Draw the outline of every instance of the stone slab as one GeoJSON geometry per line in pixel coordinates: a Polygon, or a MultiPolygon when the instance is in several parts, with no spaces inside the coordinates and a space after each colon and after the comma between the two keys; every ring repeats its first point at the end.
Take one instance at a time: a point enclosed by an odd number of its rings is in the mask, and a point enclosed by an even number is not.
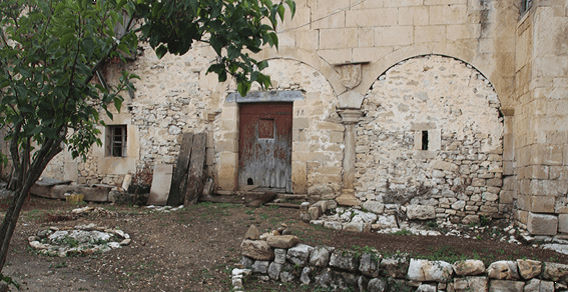
{"type": "Polygon", "coordinates": [[[154,168],[152,183],[147,204],[150,205],[165,205],[167,201],[170,189],[171,182],[173,173],[173,165],[169,164],[162,164],[160,165],[155,165],[154,168]]]}

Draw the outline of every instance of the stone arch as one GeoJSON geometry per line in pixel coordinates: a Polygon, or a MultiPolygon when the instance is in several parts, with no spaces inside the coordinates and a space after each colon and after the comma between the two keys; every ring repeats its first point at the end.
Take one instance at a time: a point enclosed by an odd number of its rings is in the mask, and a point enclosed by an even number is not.
{"type": "MultiPolygon", "coordinates": [[[[343,135],[344,127],[340,122],[340,117],[336,110],[338,101],[330,81],[317,68],[299,60],[288,58],[267,58],[269,65],[263,72],[272,77],[273,87],[268,90],[302,92],[304,98],[293,100],[292,175],[292,188],[294,193],[316,193],[322,196],[331,196],[341,189],[341,166],[343,155],[343,135]]],[[[219,118],[215,120],[216,127],[215,140],[223,140],[225,136],[237,138],[237,126],[234,120],[238,117],[239,105],[234,102],[224,102],[219,118]]],[[[221,150],[219,154],[220,158],[218,171],[220,177],[231,178],[236,176],[237,168],[236,164],[238,149],[234,147],[221,150]],[[224,160],[223,157],[230,157],[230,159],[224,160]]],[[[233,179],[226,179],[220,182],[220,188],[227,190],[232,190],[236,187],[233,179]]],[[[251,92],[261,90],[256,84],[251,88],[251,92]]],[[[228,91],[234,91],[236,87],[233,83],[228,91]]]]}
{"type": "Polygon", "coordinates": [[[468,216],[491,216],[499,212],[498,198],[502,181],[502,160],[503,120],[499,111],[500,103],[497,93],[491,83],[474,67],[460,60],[440,55],[425,55],[404,60],[386,70],[370,87],[361,107],[364,117],[357,127],[356,195],[360,200],[405,205],[418,205],[432,210],[434,218],[450,217],[451,221],[459,221],[468,216]]]}
{"type": "MultiPolygon", "coordinates": [[[[490,66],[490,62],[484,61],[478,56],[478,52],[471,48],[450,43],[423,43],[402,48],[391,53],[367,65],[361,84],[355,90],[364,95],[368,89],[376,80],[375,76],[379,76],[385,72],[390,68],[402,60],[410,59],[414,57],[428,55],[440,55],[458,59],[474,67],[480,72],[491,72],[495,71],[490,66]]],[[[501,96],[507,86],[495,80],[492,83],[497,93],[501,96]]],[[[488,76],[484,74],[488,79],[492,79],[492,76],[488,76]]]]}

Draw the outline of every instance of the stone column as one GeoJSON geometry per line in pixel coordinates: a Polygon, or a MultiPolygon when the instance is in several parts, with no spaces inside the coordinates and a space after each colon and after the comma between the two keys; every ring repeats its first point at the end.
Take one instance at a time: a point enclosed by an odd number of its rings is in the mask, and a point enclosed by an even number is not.
{"type": "Polygon", "coordinates": [[[360,205],[361,203],[354,195],[355,164],[356,158],[356,137],[355,128],[362,115],[362,111],[357,109],[344,109],[337,112],[342,117],[342,121],[345,126],[344,143],[343,174],[343,187],[342,194],[335,200],[341,205],[360,205]]]}

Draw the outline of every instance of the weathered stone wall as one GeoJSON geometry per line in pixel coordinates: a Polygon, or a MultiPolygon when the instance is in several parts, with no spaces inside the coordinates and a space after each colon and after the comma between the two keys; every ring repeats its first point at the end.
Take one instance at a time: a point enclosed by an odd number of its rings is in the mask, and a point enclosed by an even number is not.
{"type": "Polygon", "coordinates": [[[496,93],[489,81],[474,68],[458,60],[441,56],[423,56],[401,62],[391,68],[375,82],[366,97],[362,108],[365,113],[364,119],[357,128],[357,171],[356,196],[363,201],[377,201],[390,204],[435,206],[437,218],[455,217],[457,221],[469,214],[492,216],[499,212],[499,195],[502,184],[502,146],[503,122],[498,110],[500,104],[496,93]],[[428,150],[422,150],[422,134],[428,134],[428,150]]]}
{"type": "Polygon", "coordinates": [[[550,235],[568,232],[568,143],[568,101],[568,53],[568,3],[564,1],[535,1],[532,9],[519,21],[517,29],[518,40],[516,48],[517,53],[516,64],[516,92],[515,97],[517,101],[512,118],[514,137],[514,172],[509,174],[511,178],[517,178],[511,183],[516,204],[515,218],[533,234],[550,235]]]}

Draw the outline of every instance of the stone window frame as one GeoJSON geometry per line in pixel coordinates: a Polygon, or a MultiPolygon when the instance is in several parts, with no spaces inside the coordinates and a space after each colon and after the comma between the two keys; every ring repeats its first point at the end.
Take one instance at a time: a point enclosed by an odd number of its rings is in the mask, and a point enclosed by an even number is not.
{"type": "Polygon", "coordinates": [[[112,157],[127,157],[127,148],[128,140],[127,125],[122,124],[120,125],[107,125],[106,130],[105,156],[112,157]],[[116,130],[120,130],[117,135],[116,130]]]}
{"type": "Polygon", "coordinates": [[[437,128],[434,123],[412,123],[411,130],[414,131],[414,150],[422,152],[435,151],[441,151],[441,130],[437,128]],[[424,149],[423,140],[423,135],[424,131],[428,133],[428,142],[427,149],[424,149]]]}

